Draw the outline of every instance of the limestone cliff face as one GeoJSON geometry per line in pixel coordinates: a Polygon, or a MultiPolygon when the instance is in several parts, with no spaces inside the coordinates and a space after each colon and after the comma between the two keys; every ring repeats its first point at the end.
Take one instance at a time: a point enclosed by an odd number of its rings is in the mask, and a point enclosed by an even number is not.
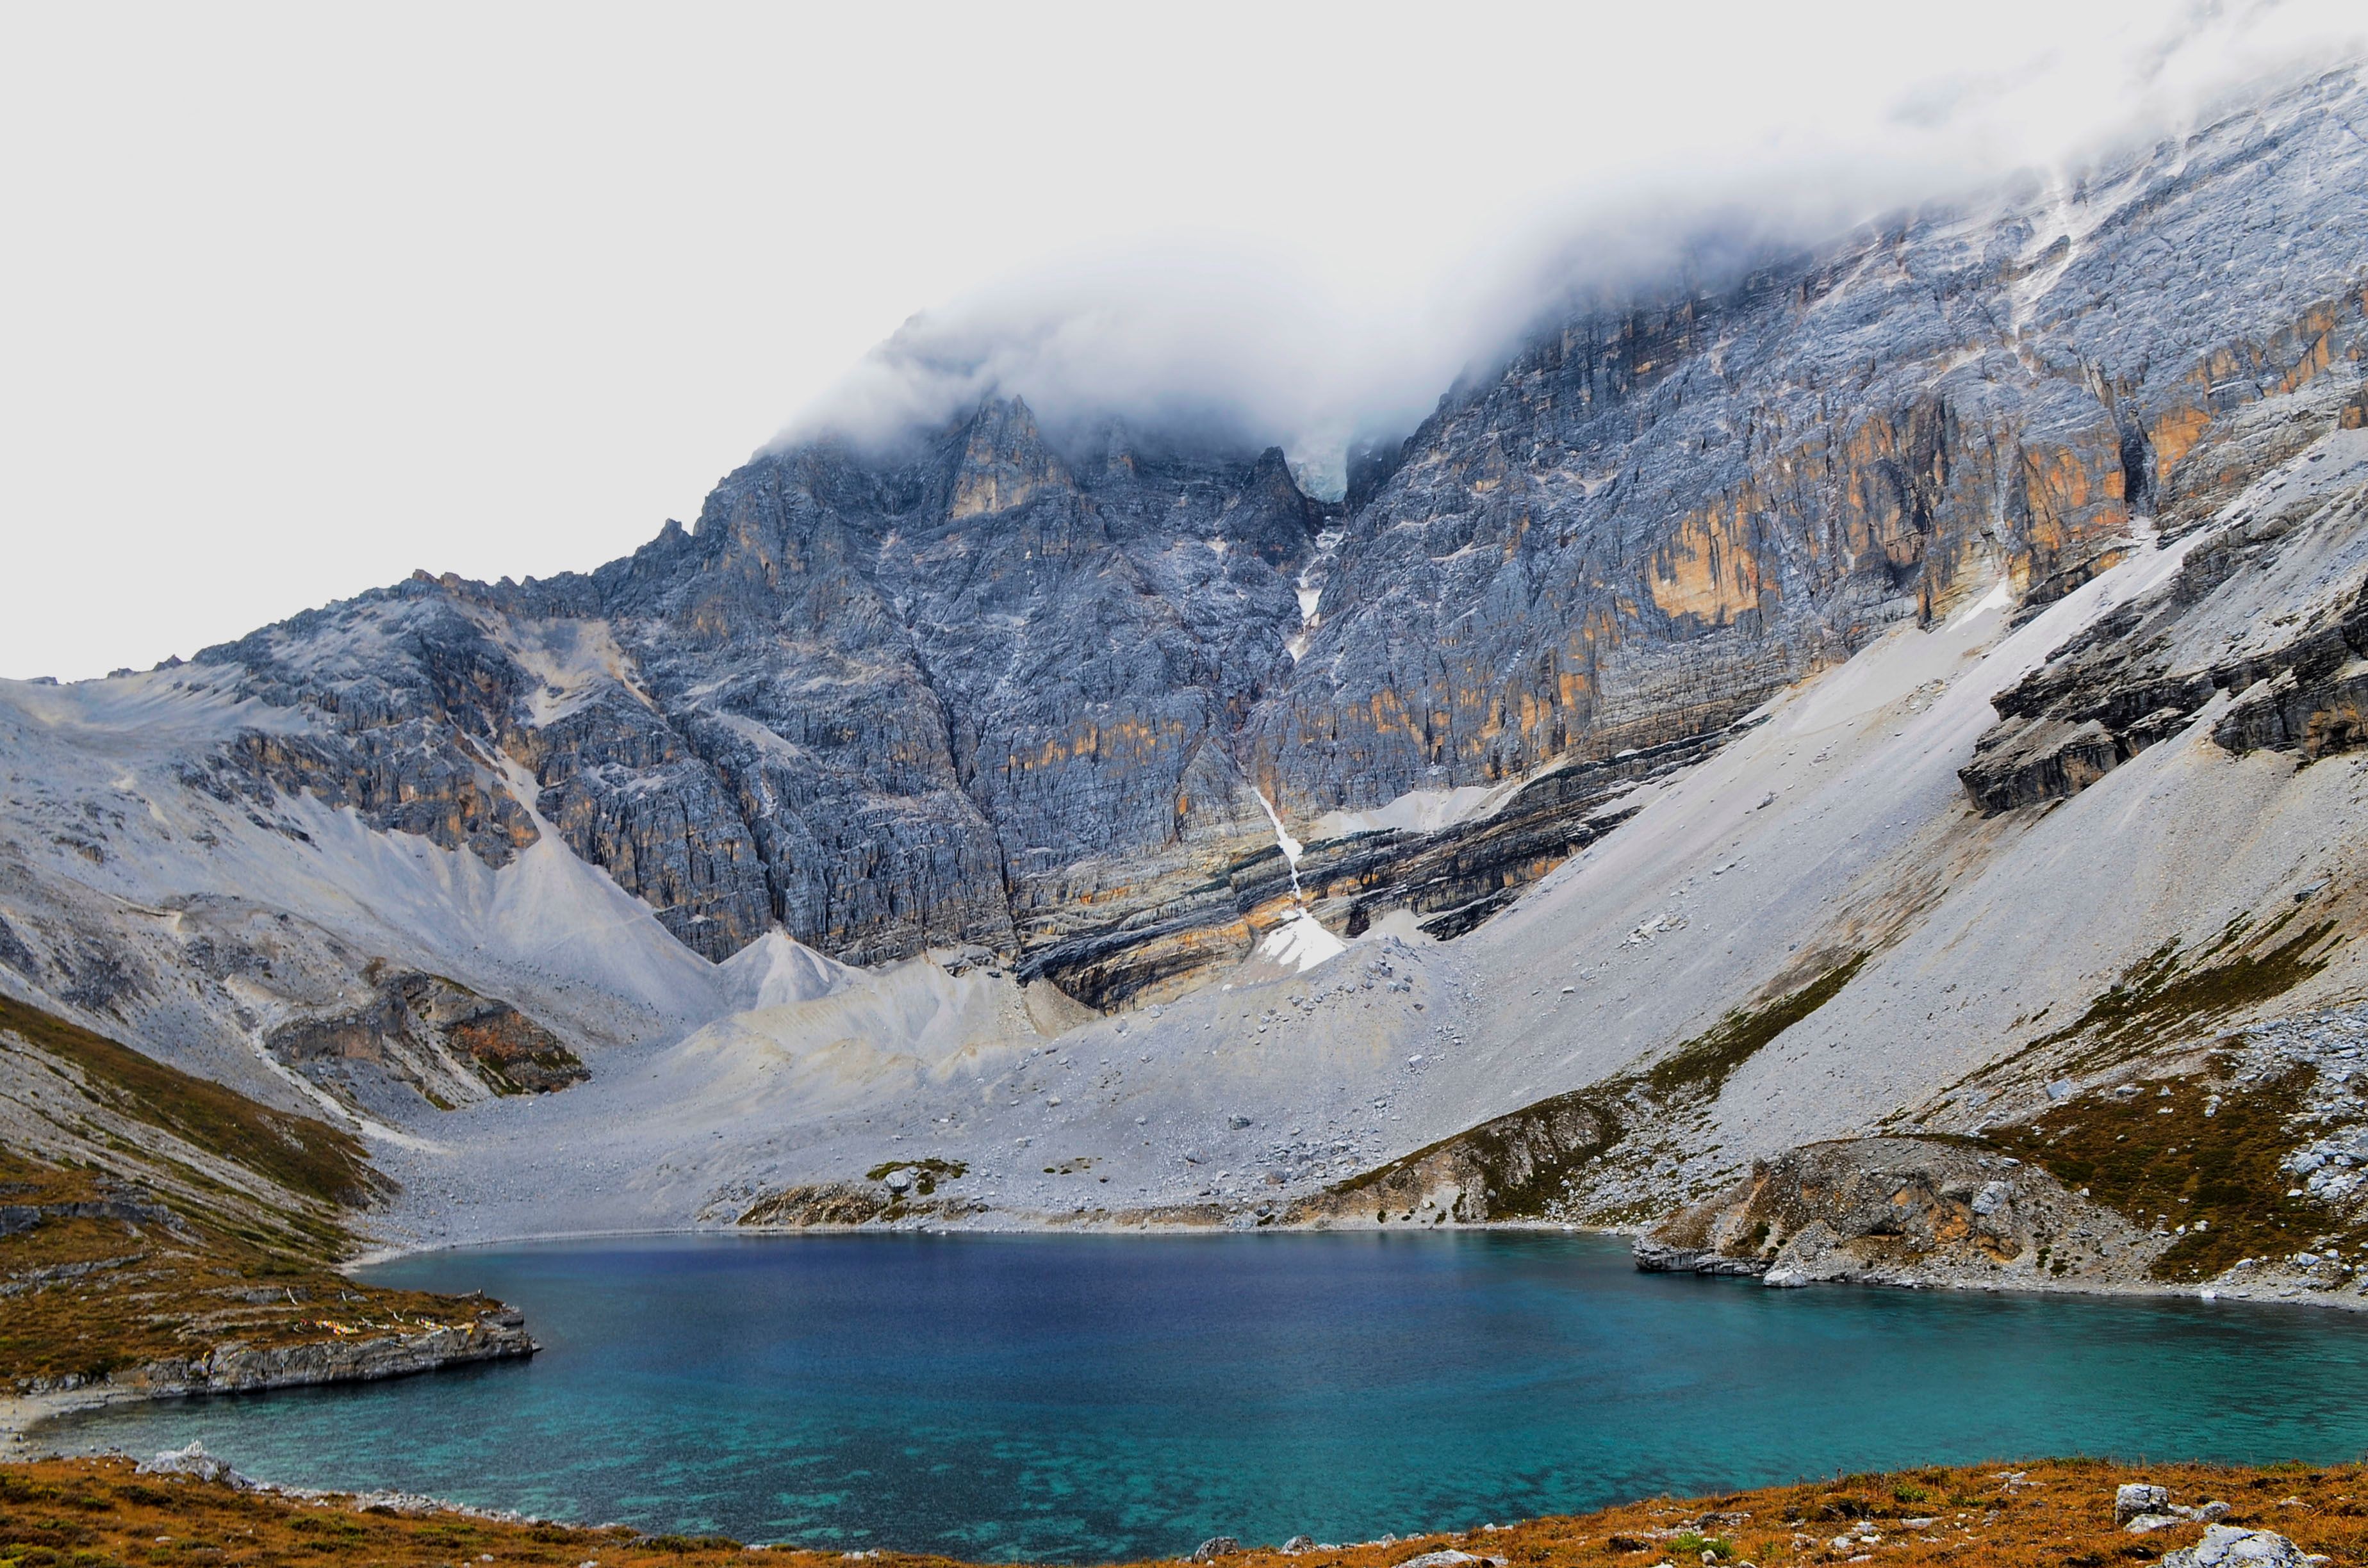
{"type": "Polygon", "coordinates": [[[2366,273],[2352,244],[2362,201],[2335,171],[2358,168],[2359,84],[2342,74],[2068,188],[2034,193],[1984,219],[1935,210],[1883,226],[1825,252],[1772,261],[1732,283],[1579,314],[1531,343],[1498,375],[1461,388],[1409,441],[1351,522],[1307,657],[1252,723],[1251,765],[1301,810],[1376,804],[1409,789],[1516,776],[1574,746],[1600,754],[1721,723],[1895,619],[1935,615],[2003,575],[2027,602],[2054,598],[2117,559],[2135,517],[2209,507],[2254,470],[2219,437],[2245,406],[2320,381],[2358,389],[2366,273]]]}
{"type": "Polygon", "coordinates": [[[934,942],[980,942],[1002,950],[1156,906],[1272,837],[1229,756],[1233,735],[1291,661],[1285,644],[1301,621],[1292,576],[1335,511],[1298,492],[1279,452],[1214,453],[1144,441],[1116,425],[1095,433],[1087,460],[1053,451],[1023,401],[995,399],[939,438],[885,458],[826,444],[761,457],[720,484],[691,531],[672,525],[643,551],[590,575],[494,586],[427,577],[291,621],[202,657],[241,664],[245,694],[307,710],[318,722],[301,735],[256,733],[212,761],[211,788],[303,790],[500,865],[546,826],[651,903],[683,941],[720,959],[780,922],[803,940],[859,962],[897,958],[934,942]]]}
{"type": "MultiPolygon", "coordinates": [[[[1895,220],[1823,249],[1568,312],[1493,371],[1470,377],[1402,444],[1353,456],[1343,506],[1302,494],[1280,454],[1199,446],[1110,423],[1048,433],[1016,395],[882,452],[825,440],[763,454],[717,485],[697,521],[588,574],[491,585],[423,576],[201,654],[239,667],[242,690],[313,722],[257,732],[191,770],[204,788],[253,794],[301,790],[498,865],[549,831],[650,903],[687,945],[720,959],[770,927],[860,963],[944,943],[983,943],[1110,1006],[1245,951],[1288,884],[1258,791],[1302,826],[1321,813],[1715,736],[1776,690],[1904,619],[1936,617],[2002,580],[2029,604],[2062,596],[2118,558],[2137,529],[2192,527],[2303,438],[2260,412],[2301,398],[2319,430],[2359,410],[2368,279],[2355,243],[2368,222],[2363,88],[2344,73],[2072,184],[1895,220]]],[[[1450,841],[1408,832],[1313,857],[1326,919],[1400,906],[1479,917],[1588,835],[1597,795],[1533,794],[1509,826],[1450,841]]],[[[2009,805],[2101,764],[2050,730],[2013,754],[1976,798],[2009,805]]],[[[2338,683],[2324,699],[2253,702],[2242,735],[2335,734],[2358,703],[2340,665],[2294,676],[2338,683]]],[[[2034,690],[2009,720],[2102,725],[2101,757],[2144,743],[2144,714],[2089,716],[2034,690]]]]}

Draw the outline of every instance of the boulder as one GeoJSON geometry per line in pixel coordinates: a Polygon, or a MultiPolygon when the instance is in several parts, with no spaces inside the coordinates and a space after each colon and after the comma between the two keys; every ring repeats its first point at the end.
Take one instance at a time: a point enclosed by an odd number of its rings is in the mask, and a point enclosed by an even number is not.
{"type": "Polygon", "coordinates": [[[209,1453],[199,1441],[194,1440],[181,1449],[162,1451],[135,1466],[136,1474],[185,1475],[205,1482],[223,1483],[241,1490],[250,1490],[256,1484],[223,1460],[209,1453]]]}
{"type": "Polygon", "coordinates": [[[1191,1554],[1190,1562],[1207,1562],[1222,1557],[1239,1553],[1242,1549],[1238,1539],[1228,1536],[1217,1536],[1205,1540],[1191,1554]]]}
{"type": "Polygon", "coordinates": [[[2305,1568],[2310,1561],[2289,1539],[2272,1532],[2216,1524],[2208,1527],[2203,1539],[2193,1546],[2169,1553],[2162,1561],[2162,1568],[2305,1568]]]}
{"type": "Polygon", "coordinates": [[[2133,1483],[2120,1485],[2114,1498],[2114,1517],[2117,1525],[2124,1525],[2138,1516],[2164,1512],[2169,1501],[2168,1488],[2153,1483],[2133,1483]]]}

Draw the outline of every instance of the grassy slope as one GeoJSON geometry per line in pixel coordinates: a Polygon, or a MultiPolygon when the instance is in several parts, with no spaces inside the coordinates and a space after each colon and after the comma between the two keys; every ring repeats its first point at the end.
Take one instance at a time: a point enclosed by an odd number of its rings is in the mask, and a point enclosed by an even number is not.
{"type": "Polygon", "coordinates": [[[269,1346],[470,1324],[486,1302],[357,1286],[335,1267],[352,1249],[345,1207],[385,1188],[357,1139],[323,1122],[267,1108],[58,1018],[0,997],[0,1108],[20,1131],[0,1150],[0,1204],[40,1210],[38,1222],[0,1238],[0,1380],[22,1387],[30,1380],[94,1379],[160,1360],[196,1358],[226,1342],[269,1346]],[[73,1214],[70,1204],[116,1210],[73,1214]]]}
{"type": "MultiPolygon", "coordinates": [[[[2112,1499],[2117,1483],[2140,1479],[2169,1486],[2173,1503],[2228,1502],[2233,1524],[2272,1529],[2340,1564],[2368,1562],[2368,1471],[2358,1465],[2248,1470],[2188,1465],[2130,1467],[2071,1460],[1854,1476],[1693,1500],[1653,1499],[1591,1514],[1287,1557],[1258,1549],[1224,1560],[1238,1568],[1387,1568],[1444,1548],[1506,1561],[1509,1568],[1584,1568],[1713,1561],[1782,1564],[1840,1562],[1865,1552],[1883,1564],[1956,1563],[1998,1568],[2100,1568],[2153,1561],[2200,1538],[2203,1528],[2191,1523],[2137,1538],[2114,1528],[2112,1499]],[[1834,1538],[1864,1528],[1882,1540],[1836,1550],[1834,1538]],[[1901,1523],[1912,1517],[1934,1521],[1916,1530],[1901,1523]]],[[[352,1499],[296,1500],[178,1478],[136,1477],[120,1459],[0,1466],[0,1562],[41,1568],[75,1564],[446,1564],[489,1556],[495,1562],[639,1568],[648,1565],[746,1564],[749,1550],[720,1538],[645,1537],[620,1528],[595,1529],[495,1521],[450,1512],[410,1515],[355,1507],[352,1499]]],[[[765,1560],[838,1564],[840,1553],[779,1551],[765,1560]]],[[[877,1568],[928,1568],[948,1559],[882,1554],[877,1568]]]]}
{"type": "Polygon", "coordinates": [[[181,1072],[96,1033],[6,997],[0,997],[0,1028],[14,1033],[36,1049],[79,1070],[94,1100],[201,1149],[244,1166],[293,1193],[332,1205],[360,1203],[382,1188],[385,1181],[370,1169],[363,1145],[352,1134],[311,1118],[268,1108],[221,1085],[181,1072]]]}

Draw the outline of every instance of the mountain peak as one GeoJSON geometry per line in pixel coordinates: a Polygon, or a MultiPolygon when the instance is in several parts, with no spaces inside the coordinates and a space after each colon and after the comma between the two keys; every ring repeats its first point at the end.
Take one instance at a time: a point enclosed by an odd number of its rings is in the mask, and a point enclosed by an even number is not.
{"type": "Polygon", "coordinates": [[[1073,488],[1067,468],[1045,443],[1031,410],[1022,398],[989,396],[973,415],[965,433],[962,454],[955,474],[950,513],[954,520],[1016,509],[1047,490],[1073,488]]]}

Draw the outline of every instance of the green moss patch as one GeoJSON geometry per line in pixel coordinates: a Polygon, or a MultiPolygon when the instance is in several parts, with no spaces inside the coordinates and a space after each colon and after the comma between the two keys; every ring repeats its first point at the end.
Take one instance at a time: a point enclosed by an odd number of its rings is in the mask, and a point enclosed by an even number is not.
{"type": "Polygon", "coordinates": [[[2074,1069],[2091,1069],[2131,1058],[2166,1039],[2193,1034],[2240,1012],[2281,996],[2324,969],[2342,938],[2331,920],[2319,922],[2281,940],[2276,939],[2298,912],[2288,910],[2256,934],[2246,916],[2231,922],[2210,944],[2190,955],[2175,941],[2166,943],[2127,972],[2121,982],[2093,1000],[2078,1018],[2034,1042],[2032,1050],[2084,1039],[2090,1047],[2067,1063],[2074,1069]]]}
{"type": "MultiPolygon", "coordinates": [[[[1570,1177],[1618,1144],[1623,1129],[1615,1113],[1620,1089],[1601,1085],[1552,1096],[1415,1151],[1395,1162],[1326,1187],[1335,1197],[1366,1194],[1404,1204],[1418,1198],[1425,1169],[1443,1158],[1462,1178],[1485,1184],[1490,1218],[1543,1218],[1565,1194],[1570,1177]]],[[[1377,1211],[1386,1223],[1389,1205],[1377,1211]]]]}
{"type": "Polygon", "coordinates": [[[1668,1098],[1715,1098],[1733,1072],[1790,1028],[1808,1017],[1846,987],[1871,956],[1862,950],[1796,991],[1760,1007],[1733,1010],[1712,1028],[1651,1066],[1645,1077],[1655,1091],[1668,1098]]]}
{"type": "Polygon", "coordinates": [[[929,1157],[916,1161],[900,1161],[885,1163],[873,1167],[866,1173],[867,1180],[883,1183],[894,1172],[905,1171],[911,1175],[913,1187],[916,1195],[926,1197],[933,1194],[939,1182],[958,1179],[967,1174],[967,1165],[962,1162],[929,1157]]]}

